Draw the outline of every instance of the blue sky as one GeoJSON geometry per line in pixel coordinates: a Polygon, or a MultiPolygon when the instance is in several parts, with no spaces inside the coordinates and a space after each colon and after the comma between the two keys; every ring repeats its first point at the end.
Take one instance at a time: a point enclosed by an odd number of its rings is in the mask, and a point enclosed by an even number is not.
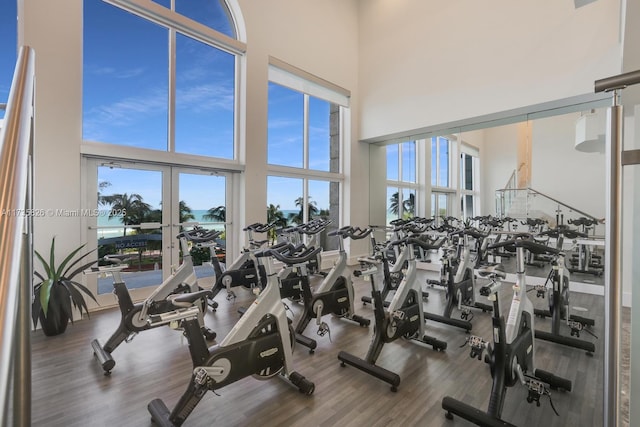
{"type": "MultiPolygon", "coordinates": [[[[168,59],[167,48],[168,30],[98,0],[84,0],[83,139],[162,150],[166,150],[168,129],[168,59]]],[[[228,158],[233,156],[234,67],[234,56],[178,34],[176,48],[176,119],[175,136],[176,152],[228,158]]],[[[302,114],[302,93],[271,84],[269,90],[269,159],[276,164],[301,166],[302,154],[301,146],[303,121],[302,114]]],[[[99,168],[99,181],[107,180],[111,184],[103,193],[138,193],[155,208],[159,207],[161,191],[157,172],[131,171],[124,169],[99,168]]],[[[9,0],[2,8],[0,22],[0,102],[6,102],[16,59],[16,0],[9,0]]],[[[311,97],[309,117],[310,168],[329,171],[329,102],[311,97]]],[[[232,37],[233,31],[219,1],[191,0],[187,2],[177,2],[178,12],[211,26],[232,37]]],[[[224,203],[223,196],[203,195],[200,185],[210,179],[208,186],[221,187],[219,178],[184,175],[180,187],[181,198],[194,209],[206,209],[224,203]]],[[[301,182],[271,178],[268,203],[280,204],[282,209],[293,209],[296,198],[302,196],[301,182]]],[[[311,182],[309,193],[319,208],[328,208],[328,183],[311,182]]],[[[158,4],[169,5],[169,0],[156,0],[158,4]]]]}
{"type": "MultiPolygon", "coordinates": [[[[14,71],[17,53],[17,43],[16,0],[9,0],[2,5],[2,13],[0,13],[0,103],[7,103],[9,92],[14,71]]],[[[0,109],[0,118],[4,116],[4,111],[0,109]]]]}

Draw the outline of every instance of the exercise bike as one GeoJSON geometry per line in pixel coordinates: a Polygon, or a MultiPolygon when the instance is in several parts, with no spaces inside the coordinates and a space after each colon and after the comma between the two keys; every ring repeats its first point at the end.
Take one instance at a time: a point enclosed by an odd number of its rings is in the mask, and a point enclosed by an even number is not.
{"type": "MultiPolygon", "coordinates": [[[[389,245],[389,241],[380,244],[375,241],[374,233],[371,232],[372,257],[380,259],[383,274],[381,296],[384,306],[388,307],[391,302],[387,299],[390,292],[396,291],[404,276],[403,270],[406,270],[408,264],[409,252],[406,246],[400,247],[397,245],[389,245]],[[392,254],[393,264],[389,266],[390,260],[389,255],[392,254]]],[[[393,241],[399,241],[406,237],[407,233],[425,231],[425,225],[421,224],[416,224],[406,220],[394,220],[392,229],[393,233],[392,235],[393,241]]],[[[365,306],[373,303],[373,297],[364,295],[361,300],[365,306]]],[[[388,227],[378,226],[370,226],[371,230],[380,229],[388,231],[388,227]]],[[[425,301],[429,296],[428,292],[422,291],[422,297],[425,301]]]]}
{"type": "Polygon", "coordinates": [[[275,227],[275,224],[269,224],[255,223],[248,226],[243,229],[247,234],[249,243],[249,247],[243,249],[240,255],[227,268],[223,270],[215,255],[212,259],[213,264],[216,275],[216,283],[214,287],[222,286],[226,289],[227,295],[226,299],[229,300],[235,299],[235,292],[230,288],[241,286],[247,289],[252,289],[256,287],[261,287],[265,284],[260,282],[260,276],[256,269],[253,253],[261,249],[269,240],[255,240],[252,233],[266,233],[275,227]]]}
{"type": "MultiPolygon", "coordinates": [[[[322,317],[329,314],[352,321],[363,327],[370,325],[370,320],[356,314],[354,308],[354,291],[351,278],[345,274],[347,262],[347,254],[344,248],[344,239],[349,238],[356,240],[368,237],[372,230],[368,229],[363,230],[349,226],[330,232],[327,236],[335,236],[339,238],[339,248],[338,257],[331,269],[314,292],[311,291],[306,265],[297,260],[295,266],[289,263],[285,254],[277,251],[272,253],[272,256],[290,267],[295,268],[300,272],[299,280],[297,284],[302,292],[300,301],[303,305],[303,310],[294,329],[297,342],[309,348],[311,354],[317,346],[317,341],[305,336],[304,332],[312,319],[316,319],[317,331],[317,336],[323,336],[330,332],[328,324],[322,321],[322,317]]],[[[281,294],[282,298],[289,297],[289,294],[284,294],[281,288],[281,294]]],[[[289,276],[286,280],[292,280],[289,276]]]]}
{"type": "MultiPolygon", "coordinates": [[[[469,237],[478,240],[485,239],[485,235],[472,228],[467,228],[451,233],[449,237],[458,235],[462,243],[457,263],[453,255],[455,251],[451,249],[445,249],[441,261],[441,278],[438,284],[446,286],[446,304],[442,315],[428,312],[423,313],[426,319],[463,329],[467,332],[471,331],[473,315],[471,308],[480,309],[484,312],[492,311],[492,306],[476,301],[475,293],[475,279],[473,263],[471,259],[469,237]],[[460,310],[460,319],[452,318],[453,308],[460,310]]],[[[433,281],[428,280],[427,284],[433,284],[433,281]]]]}
{"type": "MultiPolygon", "coordinates": [[[[570,313],[569,296],[569,270],[566,266],[565,255],[564,251],[554,254],[551,263],[552,267],[546,279],[545,284],[534,287],[538,298],[547,297],[549,310],[534,309],[535,315],[543,318],[547,317],[551,318],[551,332],[536,330],[534,334],[536,338],[579,349],[585,350],[590,357],[595,351],[595,343],[580,339],[580,332],[586,331],[592,334],[587,328],[595,325],[595,320],[570,313]],[[563,322],[571,329],[569,337],[561,335],[560,328],[563,322]]],[[[563,243],[563,237],[574,239],[582,236],[582,233],[565,228],[558,228],[541,233],[557,239],[557,249],[561,250],[563,243]]]]}
{"type": "Polygon", "coordinates": [[[602,258],[600,255],[596,255],[591,247],[587,242],[589,230],[593,229],[598,224],[598,220],[585,217],[581,217],[574,220],[569,219],[567,223],[580,227],[582,234],[583,241],[577,245],[577,252],[573,254],[569,260],[571,265],[570,271],[573,273],[591,274],[597,276],[601,276],[604,272],[604,266],[602,263],[602,258]]]}
{"type": "Polygon", "coordinates": [[[501,315],[498,291],[501,286],[501,282],[506,276],[501,266],[489,266],[478,271],[479,275],[490,279],[490,283],[480,289],[480,294],[487,297],[493,304],[492,328],[493,332],[493,342],[489,343],[481,337],[471,336],[468,340],[468,344],[471,348],[470,357],[482,360],[489,365],[493,380],[487,413],[448,396],[443,398],[442,405],[448,419],[453,419],[453,415],[457,415],[480,426],[513,426],[510,423],[501,419],[507,388],[519,383],[525,386],[528,391],[527,402],[540,406],[540,399],[544,396],[551,398],[550,390],[560,389],[571,391],[571,381],[535,367],[534,315],[532,302],[528,299],[526,287],[525,260],[525,250],[541,253],[558,254],[559,250],[534,242],[529,235],[522,233],[514,238],[494,245],[514,250],[516,255],[516,280],[509,314],[507,320],[501,315]]]}
{"type": "MultiPolygon", "coordinates": [[[[188,386],[171,412],[161,399],[155,399],[148,404],[148,409],[154,422],[161,427],[170,427],[182,425],[208,391],[214,391],[252,375],[257,379],[266,379],[279,376],[285,379],[298,388],[301,393],[310,395],[314,392],[315,384],[293,369],[292,360],[293,332],[290,327],[280,295],[276,267],[273,261],[274,251],[264,250],[254,254],[257,263],[264,268],[268,283],[245,313],[226,336],[218,345],[208,348],[198,329],[197,318],[184,319],[183,325],[194,367],[188,386]]],[[[307,262],[317,256],[321,248],[317,248],[303,256],[287,255],[287,262],[291,264],[307,262]]],[[[219,283],[215,292],[220,290],[219,283]]]]}
{"type": "MultiPolygon", "coordinates": [[[[327,219],[315,218],[308,222],[292,228],[290,235],[297,232],[298,236],[291,242],[294,246],[298,246],[303,243],[304,243],[302,237],[306,235],[307,236],[307,240],[305,244],[308,247],[322,247],[321,240],[321,234],[327,230],[332,221],[327,219]]],[[[315,260],[311,260],[307,265],[307,270],[309,274],[313,275],[315,274],[325,276],[325,272],[321,272],[321,262],[322,252],[320,252],[315,260]]]]}
{"type": "MultiPolygon", "coordinates": [[[[116,365],[111,353],[123,342],[131,342],[136,335],[142,331],[170,324],[192,314],[191,307],[184,307],[176,308],[171,301],[175,296],[200,290],[195,273],[188,245],[189,241],[196,243],[215,240],[222,232],[216,231],[205,232],[199,230],[195,232],[182,231],[178,236],[182,253],[182,263],[169,277],[160,284],[150,296],[140,303],[134,304],[128,289],[121,277],[122,266],[98,267],[84,273],[112,274],[113,280],[113,292],[116,296],[121,314],[120,323],[116,330],[102,347],[98,339],[91,340],[91,345],[95,356],[103,368],[105,375],[109,376],[116,365]]],[[[208,304],[206,299],[193,301],[198,308],[198,319],[201,335],[208,340],[214,340],[216,336],[215,332],[205,326],[203,316],[208,304]]]]}
{"type": "Polygon", "coordinates": [[[368,276],[371,283],[374,304],[375,326],[374,333],[365,360],[344,351],[340,351],[338,355],[342,367],[348,364],[391,385],[391,391],[396,392],[401,380],[399,375],[376,364],[384,344],[403,338],[432,346],[434,350],[446,350],[447,343],[426,335],[421,292],[421,286],[416,278],[416,261],[414,255],[414,245],[419,246],[426,250],[431,250],[437,247],[416,236],[409,236],[399,241],[390,242],[390,245],[405,245],[409,255],[407,272],[398,287],[388,308],[384,308],[380,290],[376,286],[376,282],[382,278],[380,268],[381,260],[369,257],[359,259],[365,270],[354,272],[356,276],[368,276]]]}

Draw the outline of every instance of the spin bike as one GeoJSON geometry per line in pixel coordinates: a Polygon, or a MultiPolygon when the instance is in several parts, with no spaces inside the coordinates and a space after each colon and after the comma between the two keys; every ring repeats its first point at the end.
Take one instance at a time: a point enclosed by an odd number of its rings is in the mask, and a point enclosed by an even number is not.
{"type": "MultiPolygon", "coordinates": [[[[255,253],[256,263],[263,267],[267,277],[266,286],[224,339],[217,345],[209,348],[200,333],[197,318],[184,319],[183,326],[194,366],[188,386],[171,412],[161,399],[155,399],[148,404],[148,409],[154,422],[161,427],[170,427],[182,425],[208,391],[214,391],[252,375],[257,379],[266,379],[277,376],[284,378],[298,388],[301,393],[310,395],[314,392],[315,384],[293,369],[292,360],[293,332],[290,327],[280,295],[276,269],[273,259],[274,251],[264,250],[255,253]]],[[[317,256],[321,248],[317,248],[301,257],[293,255],[287,256],[287,263],[293,264],[307,262],[317,256]]],[[[218,283],[216,291],[221,289],[218,283]]]]}
{"type": "MultiPolygon", "coordinates": [[[[408,256],[408,251],[403,251],[398,254],[394,253],[394,258],[396,261],[390,268],[389,264],[389,260],[387,255],[388,241],[383,243],[376,243],[373,231],[380,230],[389,231],[389,228],[385,226],[369,226],[373,230],[370,234],[373,256],[379,255],[382,262],[382,266],[384,277],[381,293],[382,300],[386,307],[390,304],[387,298],[389,292],[396,290],[398,285],[401,281],[403,276],[402,269],[406,263],[408,256]]],[[[396,240],[403,237],[399,234],[403,226],[394,226],[391,229],[396,240]]],[[[373,303],[372,296],[364,296],[360,297],[364,305],[373,303]]]]}
{"type": "Polygon", "coordinates": [[[223,286],[227,292],[227,300],[231,300],[235,298],[235,294],[231,288],[241,286],[250,289],[263,286],[265,284],[260,282],[260,276],[256,269],[253,257],[253,253],[261,249],[269,240],[255,240],[252,233],[266,233],[270,230],[275,227],[275,224],[267,224],[255,223],[248,226],[243,229],[247,234],[249,244],[249,248],[244,248],[239,256],[223,271],[216,257],[211,257],[216,275],[216,283],[214,287],[223,286]]]}
{"type": "MultiPolygon", "coordinates": [[[[551,262],[552,267],[544,284],[534,287],[537,298],[547,297],[549,310],[534,309],[535,316],[551,318],[551,332],[536,330],[535,337],[543,340],[584,350],[591,356],[595,351],[595,344],[579,338],[582,330],[592,333],[587,328],[595,325],[595,320],[570,313],[569,298],[569,270],[566,266],[565,256],[564,252],[557,252],[551,262]],[[571,337],[563,336],[560,332],[560,328],[563,322],[570,328],[571,337]]],[[[562,247],[563,236],[572,239],[583,236],[580,232],[564,228],[558,228],[541,233],[557,238],[557,247],[560,251],[562,247]]]]}
{"type": "Polygon", "coordinates": [[[414,255],[414,245],[418,246],[425,250],[437,249],[435,246],[416,236],[408,236],[401,240],[392,242],[389,245],[405,245],[409,254],[407,271],[396,291],[388,309],[384,308],[380,290],[376,286],[376,281],[381,279],[380,265],[381,260],[369,257],[358,259],[366,270],[353,273],[357,276],[369,276],[371,283],[374,305],[375,327],[373,336],[365,360],[344,351],[339,352],[338,357],[343,367],[347,364],[390,384],[392,392],[396,392],[401,380],[399,375],[376,364],[384,344],[403,338],[432,346],[434,350],[446,350],[447,343],[425,334],[425,322],[423,314],[423,304],[421,294],[421,286],[416,277],[416,261],[414,255]]]}
{"type": "MultiPolygon", "coordinates": [[[[383,273],[383,286],[380,292],[384,307],[388,307],[391,302],[387,299],[389,292],[396,291],[404,276],[403,269],[406,269],[409,257],[409,252],[405,246],[391,245],[387,242],[378,244],[375,240],[373,230],[370,235],[373,251],[372,256],[380,260],[383,273]],[[389,267],[390,260],[389,255],[391,252],[393,256],[394,263],[389,267]]],[[[395,224],[392,229],[394,241],[402,240],[409,233],[413,231],[418,232],[424,231],[424,225],[414,224],[405,220],[395,220],[391,222],[395,224]]],[[[364,305],[373,303],[373,297],[364,295],[360,298],[364,305]]],[[[370,226],[371,230],[380,229],[387,231],[389,229],[384,226],[370,226]]],[[[429,293],[422,290],[422,296],[425,301],[428,297],[429,293]]]]}
{"type": "Polygon", "coordinates": [[[585,217],[581,217],[574,220],[569,219],[567,223],[580,227],[582,233],[583,243],[579,243],[577,246],[577,252],[569,259],[571,266],[570,271],[573,273],[579,273],[590,274],[601,277],[604,272],[604,266],[602,263],[602,257],[593,253],[593,250],[589,244],[585,243],[588,238],[588,232],[598,224],[598,220],[585,217]]]}
{"type": "Polygon", "coordinates": [[[493,304],[492,328],[493,332],[493,343],[486,342],[482,337],[471,336],[468,341],[470,348],[470,357],[482,360],[489,365],[493,380],[487,413],[448,396],[443,398],[442,405],[448,419],[453,419],[454,414],[481,426],[514,426],[501,419],[507,388],[519,383],[528,388],[527,402],[540,406],[540,399],[544,396],[548,396],[553,410],[557,413],[551,399],[550,389],[560,389],[571,391],[571,381],[535,367],[534,315],[532,302],[528,299],[526,287],[525,260],[525,250],[538,253],[557,254],[559,250],[534,242],[528,234],[522,233],[511,239],[491,246],[516,250],[516,280],[509,314],[506,322],[501,313],[498,293],[501,287],[501,280],[507,276],[500,265],[487,267],[478,271],[479,275],[490,279],[490,283],[480,289],[480,294],[487,297],[493,304]]]}
{"type": "MultiPolygon", "coordinates": [[[[298,285],[300,286],[303,306],[303,310],[295,327],[296,341],[309,348],[312,354],[317,345],[315,340],[305,336],[304,332],[312,319],[316,319],[316,323],[318,327],[317,335],[323,336],[330,332],[328,324],[321,320],[324,315],[329,314],[355,322],[364,328],[370,324],[370,320],[356,314],[354,308],[354,291],[351,279],[345,275],[347,260],[347,254],[344,248],[344,239],[349,238],[356,240],[362,239],[368,236],[372,230],[368,229],[363,230],[349,226],[333,231],[327,235],[339,237],[339,250],[338,257],[331,269],[314,292],[312,293],[305,264],[296,259],[296,264],[290,264],[286,255],[278,251],[273,251],[272,256],[290,267],[299,269],[300,273],[298,285]]],[[[283,298],[289,296],[280,291],[283,298]]]]}
{"type": "MultiPolygon", "coordinates": [[[[305,224],[302,224],[292,229],[292,232],[298,233],[300,238],[304,235],[308,236],[308,240],[305,245],[308,247],[321,247],[320,235],[327,229],[332,222],[331,220],[319,218],[315,218],[305,224]]],[[[322,252],[318,254],[316,259],[309,262],[307,266],[307,270],[309,274],[317,274],[323,276],[326,274],[321,271],[321,258],[322,252]]],[[[302,239],[298,238],[291,242],[295,246],[302,244],[302,239]]]]}
{"type": "Polygon", "coordinates": [[[441,277],[440,284],[446,285],[446,304],[442,315],[427,312],[423,313],[426,319],[434,321],[463,329],[468,333],[472,328],[471,320],[473,319],[472,308],[480,309],[484,312],[492,311],[492,306],[475,301],[475,278],[472,259],[471,261],[469,238],[474,238],[479,241],[487,236],[472,228],[466,228],[451,233],[450,236],[458,235],[462,241],[458,263],[453,258],[453,251],[445,250],[442,258],[441,277]],[[459,309],[461,319],[452,318],[453,308],[459,309]]]}
{"type": "MultiPolygon", "coordinates": [[[[170,300],[181,294],[195,292],[199,290],[191,256],[189,252],[188,241],[196,243],[208,242],[216,239],[222,233],[218,231],[203,232],[199,230],[195,232],[182,231],[178,236],[183,256],[181,265],[146,299],[140,303],[134,304],[128,289],[121,277],[122,266],[98,267],[84,273],[112,274],[114,291],[121,313],[120,323],[116,330],[107,341],[103,347],[97,338],[90,342],[95,356],[103,368],[105,375],[110,375],[112,370],[115,366],[115,361],[112,356],[113,351],[123,342],[131,342],[136,335],[142,331],[170,324],[192,314],[191,306],[177,308],[170,300]]],[[[197,305],[199,330],[204,339],[215,340],[216,334],[204,325],[204,313],[207,307],[207,299],[194,300],[192,305],[197,305]]]]}

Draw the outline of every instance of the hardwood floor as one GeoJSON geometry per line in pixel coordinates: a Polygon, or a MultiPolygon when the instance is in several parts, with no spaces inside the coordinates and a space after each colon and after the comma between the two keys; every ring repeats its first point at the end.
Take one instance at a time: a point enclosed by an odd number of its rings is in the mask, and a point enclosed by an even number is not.
{"type": "MultiPolygon", "coordinates": [[[[187,420],[185,426],[387,426],[391,425],[447,427],[471,425],[458,417],[451,421],[446,419],[441,403],[443,397],[449,395],[484,410],[488,403],[491,380],[488,365],[469,357],[469,347],[460,348],[467,335],[461,330],[432,322],[427,323],[427,333],[448,342],[448,349],[443,352],[402,340],[386,344],[377,363],[399,374],[402,379],[398,392],[393,393],[387,384],[352,367],[341,367],[336,355],[342,349],[364,358],[374,326],[363,328],[344,320],[325,316],[331,330],[331,336],[317,337],[315,323],[308,325],[307,334],[317,339],[319,345],[314,355],[298,344],[294,353],[295,369],[315,383],[316,389],[312,396],[306,396],[278,378],[266,381],[247,378],[219,390],[219,397],[209,391],[187,420]]],[[[37,331],[32,334],[33,386],[32,422],[34,426],[152,426],[146,405],[154,398],[162,398],[171,408],[180,397],[190,377],[191,364],[185,340],[180,333],[165,327],[146,331],[114,351],[116,366],[111,376],[106,377],[92,354],[90,341],[97,336],[103,344],[119,323],[119,311],[114,309],[93,313],[90,318],[71,324],[64,335],[50,338],[37,331]]],[[[560,415],[556,417],[546,397],[539,408],[526,402],[527,391],[519,385],[508,390],[502,418],[520,426],[601,426],[603,406],[603,297],[573,293],[571,305],[585,307],[596,322],[594,330],[599,340],[585,333],[581,336],[596,343],[596,353],[592,358],[583,351],[536,340],[537,366],[573,381],[573,392],[552,392],[553,402],[560,415]]],[[[222,292],[218,297],[218,312],[207,314],[206,321],[222,338],[238,318],[236,310],[253,299],[240,289],[236,301],[226,301],[222,292]]],[[[370,284],[356,278],[356,312],[373,320],[371,306],[362,307],[360,295],[369,295],[370,284]]],[[[473,334],[490,338],[490,315],[475,311],[473,334]]],[[[425,287],[431,295],[424,309],[440,313],[445,292],[425,287]]],[[[510,286],[502,286],[503,311],[509,310],[510,286]]],[[[551,321],[536,319],[536,328],[548,330],[551,321]]],[[[534,304],[542,308],[546,302],[533,296],[534,304]]],[[[424,272],[419,278],[424,283],[424,272]]]]}

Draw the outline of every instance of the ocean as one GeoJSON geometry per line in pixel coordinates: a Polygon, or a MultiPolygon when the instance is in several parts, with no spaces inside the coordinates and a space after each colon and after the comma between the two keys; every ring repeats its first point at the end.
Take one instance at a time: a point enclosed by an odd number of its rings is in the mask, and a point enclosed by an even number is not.
{"type": "MultiPolygon", "coordinates": [[[[118,237],[123,235],[124,227],[119,217],[98,216],[98,220],[97,224],[98,228],[98,238],[118,237]]],[[[203,225],[212,225],[214,229],[223,230],[225,224],[203,219],[203,216],[207,214],[207,210],[191,210],[195,218],[188,221],[191,222],[197,222],[203,225]]],[[[297,213],[297,210],[282,210],[282,211],[286,218],[291,213],[297,213]]],[[[133,234],[135,229],[128,226],[126,234],[133,234]]]]}

